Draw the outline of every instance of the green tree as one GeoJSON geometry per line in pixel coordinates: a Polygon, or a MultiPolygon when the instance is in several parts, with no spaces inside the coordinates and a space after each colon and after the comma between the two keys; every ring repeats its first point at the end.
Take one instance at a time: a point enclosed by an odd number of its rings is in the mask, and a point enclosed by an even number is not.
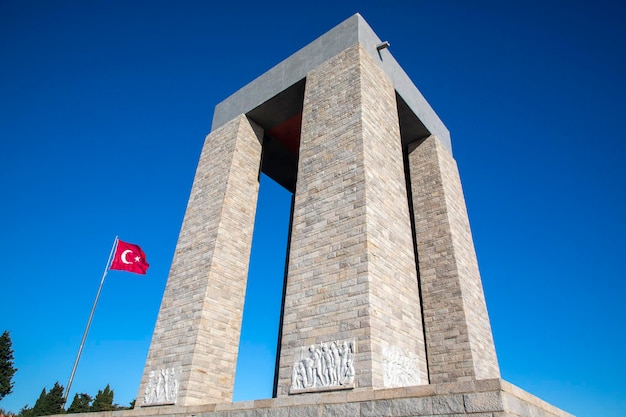
{"type": "Polygon", "coordinates": [[[4,331],[0,339],[0,401],[7,395],[11,393],[14,383],[12,380],[14,375],[17,370],[14,366],[14,359],[13,355],[12,342],[8,331],[4,331]]]}
{"type": "Polygon", "coordinates": [[[114,395],[114,391],[110,389],[109,383],[104,390],[99,390],[94,399],[90,411],[94,412],[97,411],[105,411],[116,410],[117,406],[113,404],[114,395]]]}
{"type": "Polygon", "coordinates": [[[64,404],[63,395],[64,388],[57,381],[49,392],[44,388],[34,406],[30,415],[25,417],[34,417],[58,414],[63,414],[65,411],[63,407],[64,404]]]}
{"type": "Polygon", "coordinates": [[[32,409],[26,410],[25,415],[34,416],[41,416],[44,411],[47,407],[47,392],[45,387],[44,387],[39,397],[36,401],[32,409]]]}
{"type": "Polygon", "coordinates": [[[83,393],[79,394],[75,394],[74,398],[70,406],[67,411],[67,413],[82,413],[91,411],[91,403],[93,399],[90,395],[83,393]]]}
{"type": "Polygon", "coordinates": [[[33,415],[33,408],[31,408],[27,405],[26,405],[18,412],[17,417],[32,417],[33,415]]]}
{"type": "Polygon", "coordinates": [[[61,414],[65,413],[64,406],[65,402],[63,396],[64,391],[64,387],[57,382],[55,384],[48,394],[48,400],[47,398],[48,406],[48,414],[44,415],[61,414]]]}

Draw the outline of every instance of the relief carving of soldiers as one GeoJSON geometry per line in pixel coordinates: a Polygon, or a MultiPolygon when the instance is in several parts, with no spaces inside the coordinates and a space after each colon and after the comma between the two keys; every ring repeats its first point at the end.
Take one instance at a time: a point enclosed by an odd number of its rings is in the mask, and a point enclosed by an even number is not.
{"type": "Polygon", "coordinates": [[[300,390],[310,388],[330,387],[348,385],[353,383],[355,374],[354,365],[354,349],[352,343],[334,341],[330,343],[323,343],[318,346],[314,345],[309,346],[307,354],[303,348],[300,354],[300,359],[295,361],[292,370],[292,390],[300,390]]]}

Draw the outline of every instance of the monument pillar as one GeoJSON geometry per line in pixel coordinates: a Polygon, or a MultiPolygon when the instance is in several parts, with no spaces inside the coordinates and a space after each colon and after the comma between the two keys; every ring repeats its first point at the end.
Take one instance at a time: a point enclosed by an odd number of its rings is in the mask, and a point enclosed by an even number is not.
{"type": "Polygon", "coordinates": [[[298,170],[283,321],[278,387],[278,396],[301,392],[360,387],[377,388],[427,384],[428,380],[421,319],[419,294],[407,196],[395,90],[392,81],[359,44],[355,44],[308,73],[306,78],[298,170]],[[338,365],[347,358],[352,367],[338,365]],[[336,379],[328,375],[337,373],[336,379]]]}
{"type": "Polygon", "coordinates": [[[259,182],[258,182],[263,129],[242,115],[209,134],[205,140],[153,336],[137,399],[138,406],[165,404],[190,405],[232,401],[234,382],[247,277],[259,182]]]}
{"type": "Polygon", "coordinates": [[[420,142],[409,145],[408,156],[418,258],[429,369],[431,383],[451,382],[478,379],[499,378],[500,374],[488,315],[462,189],[456,163],[450,153],[436,136],[431,136],[420,142]]]}

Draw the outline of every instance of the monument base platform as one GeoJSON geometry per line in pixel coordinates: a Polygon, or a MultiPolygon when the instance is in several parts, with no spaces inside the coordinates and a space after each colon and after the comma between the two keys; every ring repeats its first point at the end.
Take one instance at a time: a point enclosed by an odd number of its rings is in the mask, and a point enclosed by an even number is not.
{"type": "Polygon", "coordinates": [[[140,407],[130,410],[82,414],[75,414],[76,417],[220,417],[312,417],[333,416],[378,417],[386,416],[393,417],[425,416],[432,417],[459,417],[463,416],[482,417],[571,417],[572,415],[555,407],[519,388],[501,379],[490,379],[453,383],[374,390],[358,388],[354,390],[300,395],[269,399],[190,406],[162,406],[140,407]]]}

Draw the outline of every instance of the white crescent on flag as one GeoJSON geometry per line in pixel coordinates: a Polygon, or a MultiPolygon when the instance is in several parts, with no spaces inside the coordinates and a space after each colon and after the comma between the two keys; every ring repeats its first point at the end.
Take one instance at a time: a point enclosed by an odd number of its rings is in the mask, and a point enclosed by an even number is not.
{"type": "Polygon", "coordinates": [[[133,262],[129,262],[126,258],[126,256],[128,253],[132,253],[132,250],[128,250],[127,248],[121,255],[121,257],[120,257],[123,263],[128,265],[132,263],[133,262]]]}

